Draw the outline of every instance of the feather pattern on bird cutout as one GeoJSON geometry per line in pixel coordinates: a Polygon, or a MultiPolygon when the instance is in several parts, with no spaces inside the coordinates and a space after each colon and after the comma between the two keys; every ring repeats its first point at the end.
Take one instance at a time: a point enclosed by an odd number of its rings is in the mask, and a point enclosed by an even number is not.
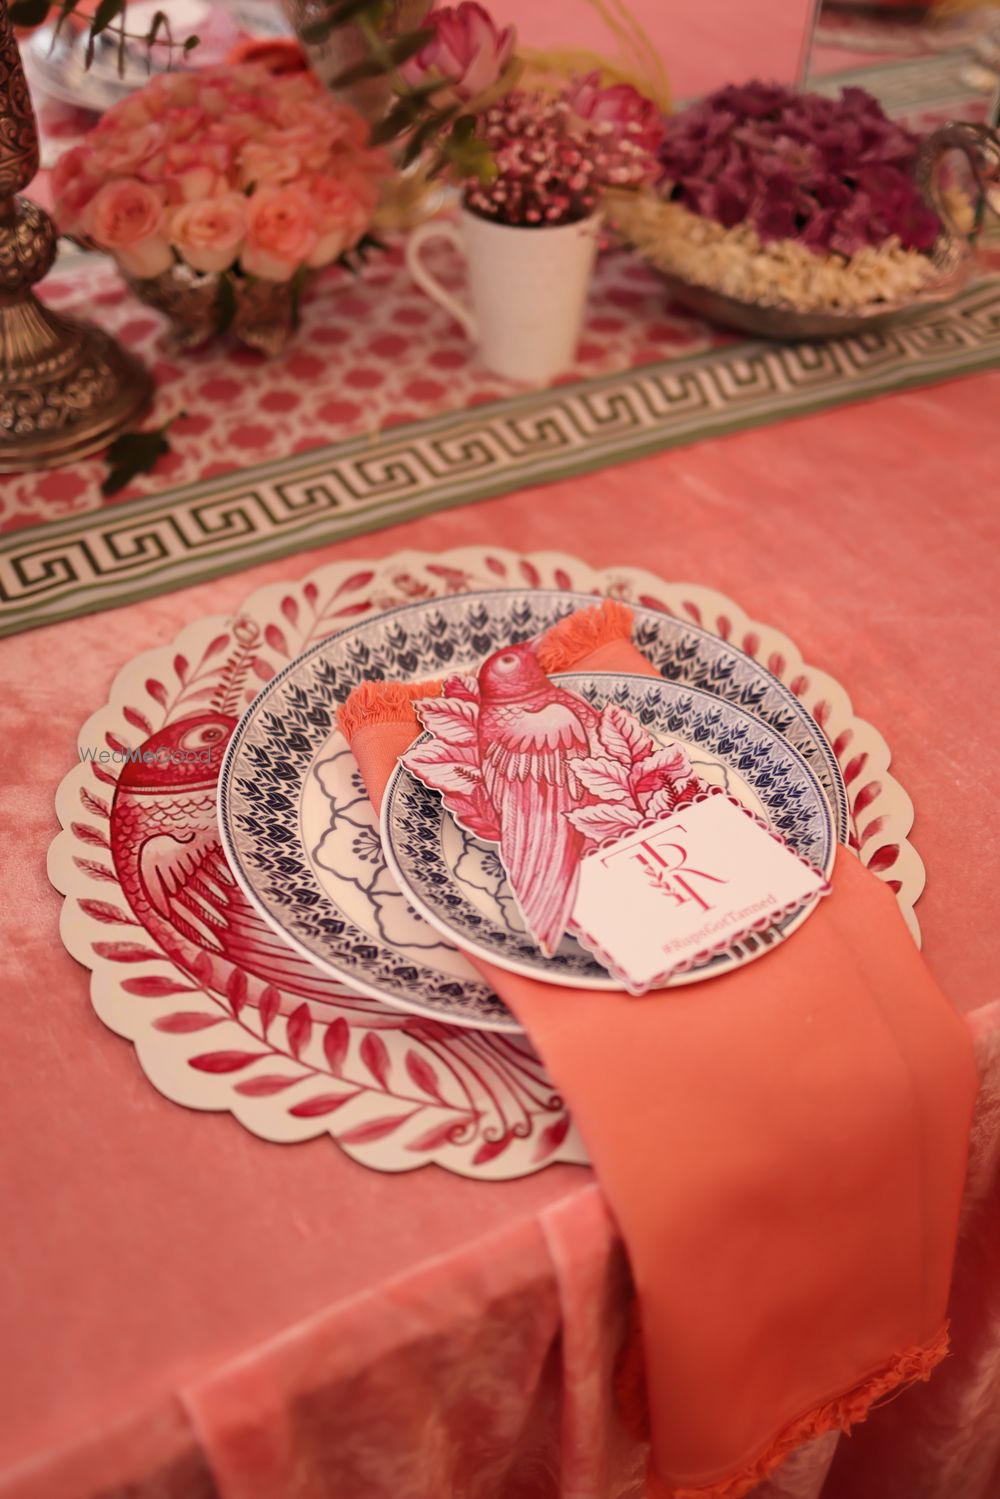
{"type": "Polygon", "coordinates": [[[552,683],[540,667],[533,642],[499,650],[482,665],[477,677],[449,678],[442,698],[421,701],[415,708],[424,727],[435,737],[403,755],[403,764],[424,784],[441,793],[446,808],[467,831],[500,845],[500,853],[520,914],[543,952],[550,956],[561,942],[576,893],[579,859],[586,839],[567,819],[567,814],[588,804],[591,796],[573,772],[573,760],[586,759],[600,748],[595,733],[600,716],[583,698],[552,683]]]}
{"type": "Polygon", "coordinates": [[[611,703],[598,712],[583,697],[552,682],[540,666],[534,642],[499,650],[483,664],[477,677],[457,676],[445,680],[442,697],[425,697],[413,705],[420,722],[432,736],[401,756],[403,765],[427,787],[440,793],[446,810],[471,834],[500,845],[500,856],[521,915],[542,951],[551,956],[563,938],[576,896],[581,855],[591,846],[628,833],[646,820],[668,813],[704,789],[683,748],[674,742],[661,745],[626,711],[611,703]]]}

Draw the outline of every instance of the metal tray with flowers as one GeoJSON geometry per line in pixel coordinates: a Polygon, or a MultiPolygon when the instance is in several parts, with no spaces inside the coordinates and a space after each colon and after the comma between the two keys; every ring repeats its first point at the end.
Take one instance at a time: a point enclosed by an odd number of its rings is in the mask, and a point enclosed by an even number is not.
{"type": "MultiPolygon", "coordinates": [[[[609,207],[615,227],[663,274],[671,299],[708,320],[754,336],[779,339],[817,339],[882,329],[949,301],[968,283],[976,268],[976,239],[991,186],[1000,176],[1000,135],[985,126],[953,122],[918,140],[882,114],[876,102],[860,90],[846,91],[842,101],[816,100],[818,146],[802,132],[781,137],[782,90],[759,84],[724,90],[698,106],[690,124],[680,123],[682,148],[671,160],[670,131],[664,153],[665,173],[684,165],[684,151],[697,163],[693,177],[679,184],[667,175],[661,195],[618,195],[609,207]],[[843,131],[845,117],[857,130],[844,141],[842,175],[814,186],[817,161],[830,161],[834,127],[843,131]],[[947,163],[956,151],[967,158],[981,200],[979,209],[955,183],[947,163]],[[759,176],[748,184],[735,173],[733,163],[746,169],[748,144],[760,151],[759,176]],[[882,207],[872,193],[882,189],[889,204],[884,244],[870,224],[882,207]],[[753,115],[771,109],[767,134],[753,115]],[[823,109],[835,111],[825,140],[823,109]],[[706,112],[714,104],[717,120],[706,112]]],[[[789,130],[799,123],[790,111],[789,130]]]]}

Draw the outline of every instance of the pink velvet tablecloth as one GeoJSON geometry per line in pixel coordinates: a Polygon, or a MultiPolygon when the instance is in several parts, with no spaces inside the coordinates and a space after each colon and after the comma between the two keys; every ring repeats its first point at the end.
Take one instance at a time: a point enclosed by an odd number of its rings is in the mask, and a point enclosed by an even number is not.
{"type": "Polygon", "coordinates": [[[816,1497],[831,1458],[823,1499],[992,1499],[1000,1490],[1000,1345],[991,1318],[1000,1290],[996,1185],[1000,1068],[1000,939],[992,899],[1000,840],[992,788],[1000,771],[991,691],[998,675],[996,427],[1000,372],[681,450],[610,471],[443,514],[126,609],[25,634],[2,644],[6,732],[2,744],[6,974],[1,1070],[3,1095],[0,1494],[9,1499],[225,1495],[225,1499],[505,1499],[509,1496],[637,1499],[643,1454],[624,1440],[612,1411],[609,1376],[625,1307],[623,1254],[588,1171],[562,1165],[510,1184],[473,1183],[430,1169],[394,1178],[357,1167],[325,1140],[284,1148],[256,1140],[230,1118],[190,1113],[159,1096],[141,1074],[130,1046],[106,1032],[87,1004],[87,978],[60,946],[57,897],[45,880],[45,850],[54,832],[53,789],[75,755],[76,732],[127,655],[169,642],[187,619],[231,608],[265,580],[301,576],[324,560],[475,543],[572,550],[594,564],[633,563],[719,588],[792,635],[809,658],[848,686],[857,709],[891,740],[895,771],[918,807],[914,841],[929,869],[919,909],[927,963],[976,1031],[984,1075],[954,1307],[954,1354],[929,1384],[877,1413],[851,1439],[806,1452],[768,1493],[816,1497]]]}
{"type": "MultiPolygon", "coordinates": [[[[55,787],[76,756],[76,733],[128,656],[170,642],[185,621],[234,608],[256,587],[337,560],[474,543],[569,551],[596,565],[634,564],[717,588],[792,636],[810,661],[833,674],[892,745],[894,770],[918,808],[913,840],[929,870],[918,910],[929,967],[974,1029],[983,1076],[953,1304],[953,1354],[929,1383],[877,1412],[850,1439],[827,1439],[795,1456],[758,1499],[995,1499],[1000,1493],[1000,1207],[1000,931],[994,915],[1000,834],[994,791],[1000,768],[993,695],[1000,671],[997,574],[1000,372],[678,450],[588,477],[457,509],[141,604],[24,634],[0,644],[5,730],[0,746],[5,974],[0,1058],[3,1140],[0,1156],[0,1499],[626,1499],[641,1499],[645,1453],[620,1430],[610,1387],[628,1295],[623,1252],[590,1172],[563,1165],[505,1184],[468,1181],[431,1168],[394,1177],[362,1169],[324,1139],[285,1148],[258,1140],[229,1117],[194,1113],[165,1100],[143,1077],[130,1044],[106,1031],[88,1004],[88,976],[61,947],[58,897],[45,878],[55,787]]],[[[752,6],[727,7],[728,56],[768,70],[767,32],[752,6]]],[[[534,6],[539,43],[566,39],[566,6],[534,6]]],[[[662,0],[645,0],[665,51],[681,23],[662,0]]],[[[680,87],[710,86],[711,49],[701,49],[680,87]]],[[[775,43],[791,56],[784,9],[770,5],[775,43]]]]}

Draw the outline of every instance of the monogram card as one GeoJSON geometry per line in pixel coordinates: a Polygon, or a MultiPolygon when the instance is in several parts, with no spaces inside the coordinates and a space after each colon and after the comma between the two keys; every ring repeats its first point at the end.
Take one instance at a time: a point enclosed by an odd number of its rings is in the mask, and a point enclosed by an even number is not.
{"type": "Polygon", "coordinates": [[[578,888],[568,929],[634,994],[642,994],[752,933],[766,928],[830,890],[825,877],[729,795],[707,794],[586,854],[581,861],[578,888]]]}

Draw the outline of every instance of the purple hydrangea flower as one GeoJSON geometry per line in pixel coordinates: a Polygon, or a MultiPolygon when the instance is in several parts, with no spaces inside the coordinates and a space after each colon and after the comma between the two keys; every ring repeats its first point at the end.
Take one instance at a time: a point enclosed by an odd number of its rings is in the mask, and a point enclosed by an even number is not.
{"type": "Polygon", "coordinates": [[[762,239],[795,238],[815,252],[851,255],[866,245],[879,245],[895,234],[905,248],[928,252],[941,232],[940,221],[920,196],[912,174],[920,141],[910,130],[887,118],[877,100],[861,88],[845,88],[837,100],[757,81],[725,87],[668,120],[659,159],[663,189],[671,199],[730,228],[749,219],[762,239]]]}

